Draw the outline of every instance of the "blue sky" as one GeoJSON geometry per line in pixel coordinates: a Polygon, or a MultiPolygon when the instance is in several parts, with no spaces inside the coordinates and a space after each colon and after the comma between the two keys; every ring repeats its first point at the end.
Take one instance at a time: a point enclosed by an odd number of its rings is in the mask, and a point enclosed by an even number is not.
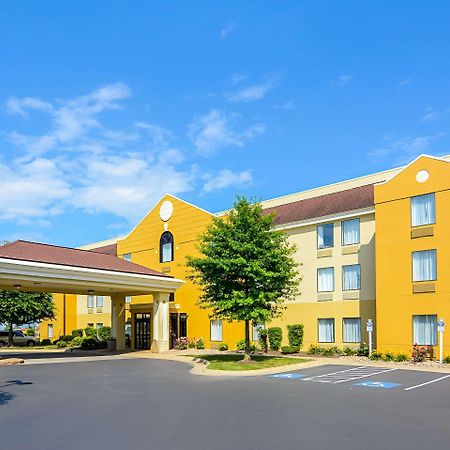
{"type": "Polygon", "coordinates": [[[450,154],[450,4],[446,1],[301,1],[83,1],[73,2],[4,0],[0,8],[0,241],[21,238],[74,246],[126,233],[167,191],[213,212],[229,208],[236,193],[266,199],[386,169],[408,162],[420,153],[450,154]]]}

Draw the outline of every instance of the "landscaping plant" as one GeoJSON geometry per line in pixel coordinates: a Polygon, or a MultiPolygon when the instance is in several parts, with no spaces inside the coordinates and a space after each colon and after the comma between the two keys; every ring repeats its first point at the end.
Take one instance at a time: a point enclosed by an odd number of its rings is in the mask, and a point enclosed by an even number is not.
{"type": "Polygon", "coordinates": [[[268,352],[268,333],[266,329],[260,329],[259,332],[259,341],[261,348],[262,351],[266,353],[268,352]]]}
{"type": "Polygon", "coordinates": [[[298,346],[294,346],[290,345],[288,346],[282,346],[280,350],[282,354],[289,354],[298,353],[300,349],[298,346]]]}
{"type": "Polygon", "coordinates": [[[221,351],[227,351],[228,349],[228,345],[225,343],[221,343],[223,344],[220,344],[218,348],[220,352],[221,351]]]}
{"type": "Polygon", "coordinates": [[[274,351],[278,351],[280,348],[282,340],[282,329],[279,327],[271,327],[269,328],[268,329],[268,338],[270,349],[270,350],[274,351]]]}
{"type": "Polygon", "coordinates": [[[294,325],[289,325],[287,326],[288,332],[288,336],[289,346],[301,348],[303,344],[303,340],[304,328],[303,324],[292,324],[294,325]]]}

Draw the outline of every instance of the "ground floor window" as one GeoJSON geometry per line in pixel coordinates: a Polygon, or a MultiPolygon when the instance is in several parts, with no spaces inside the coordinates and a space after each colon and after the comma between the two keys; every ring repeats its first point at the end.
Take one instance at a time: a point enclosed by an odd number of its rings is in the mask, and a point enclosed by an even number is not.
{"type": "Polygon", "coordinates": [[[94,327],[94,323],[89,323],[88,322],[87,327],[93,328],[94,327]]]}
{"type": "Polygon", "coordinates": [[[318,341],[322,343],[332,343],[335,341],[334,336],[334,319],[330,318],[326,319],[318,319],[318,341]]]}
{"type": "Polygon", "coordinates": [[[413,344],[424,345],[437,345],[437,315],[413,315],[413,344]]]}
{"type": "Polygon", "coordinates": [[[179,318],[179,336],[180,338],[184,338],[187,337],[187,314],[185,313],[180,313],[179,318]]]}
{"type": "Polygon", "coordinates": [[[103,328],[104,324],[102,323],[97,323],[96,326],[97,330],[100,330],[98,329],[103,328]]]}
{"type": "Polygon", "coordinates": [[[357,343],[361,342],[361,318],[343,318],[343,343],[357,343]]]}
{"type": "Polygon", "coordinates": [[[252,324],[252,340],[255,341],[259,341],[259,338],[260,330],[264,329],[264,324],[252,324]]]}
{"type": "Polygon", "coordinates": [[[47,334],[49,339],[54,337],[53,330],[53,324],[48,324],[47,329],[47,334]]]}
{"type": "Polygon", "coordinates": [[[222,341],[222,332],[223,334],[222,325],[222,320],[211,320],[210,323],[210,331],[211,341],[222,341]]]}

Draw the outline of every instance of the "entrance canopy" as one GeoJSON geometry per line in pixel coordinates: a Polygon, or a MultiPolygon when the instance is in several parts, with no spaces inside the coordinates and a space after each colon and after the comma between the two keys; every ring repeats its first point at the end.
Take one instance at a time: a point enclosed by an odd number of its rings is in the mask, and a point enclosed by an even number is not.
{"type": "Polygon", "coordinates": [[[49,292],[53,293],[90,294],[110,296],[119,295],[131,296],[158,293],[169,293],[173,292],[182,285],[183,281],[117,257],[113,255],[101,253],[91,250],[82,250],[20,240],[0,247],[0,289],[49,292]]]}

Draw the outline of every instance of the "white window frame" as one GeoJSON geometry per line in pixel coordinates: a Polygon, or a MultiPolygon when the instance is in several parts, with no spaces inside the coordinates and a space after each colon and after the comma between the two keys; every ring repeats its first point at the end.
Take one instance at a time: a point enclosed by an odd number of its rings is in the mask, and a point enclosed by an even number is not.
{"type": "Polygon", "coordinates": [[[334,292],[335,288],[335,272],[334,267],[325,267],[323,268],[318,268],[317,271],[317,292],[320,293],[334,292]],[[325,271],[332,271],[332,289],[330,290],[321,288],[321,278],[320,274],[324,272],[325,271]]]}
{"type": "Polygon", "coordinates": [[[341,224],[341,242],[342,246],[351,245],[355,245],[360,244],[360,237],[361,233],[360,226],[360,219],[358,218],[354,218],[356,219],[351,219],[342,221],[341,224]],[[345,224],[352,223],[353,223],[357,221],[358,225],[357,240],[353,242],[345,242],[345,224]]]}
{"type": "Polygon", "coordinates": [[[223,341],[223,325],[222,320],[218,319],[211,319],[210,322],[210,340],[213,342],[219,342],[223,341]],[[217,328],[213,329],[214,324],[217,328]]]}
{"type": "Polygon", "coordinates": [[[361,289],[361,265],[359,264],[353,264],[351,265],[346,265],[342,266],[342,290],[345,291],[356,291],[361,289]],[[355,267],[359,268],[358,269],[358,284],[356,288],[346,288],[345,285],[345,281],[346,269],[349,268],[353,268],[355,267]]]}
{"type": "Polygon", "coordinates": [[[343,320],[342,324],[343,328],[343,343],[360,343],[361,341],[361,318],[359,317],[348,317],[341,320],[343,320]],[[348,338],[348,331],[346,330],[346,326],[350,324],[347,323],[346,325],[346,321],[358,321],[358,338],[360,339],[352,340],[348,338]]]}
{"type": "Polygon", "coordinates": [[[412,252],[412,282],[434,281],[438,280],[437,279],[437,253],[436,249],[430,249],[426,250],[412,252]],[[415,266],[421,262],[419,260],[415,259],[415,255],[423,254],[427,253],[433,256],[434,261],[432,261],[431,272],[429,277],[421,275],[420,267],[415,266]]]}
{"type": "Polygon", "coordinates": [[[413,344],[417,344],[421,346],[427,346],[431,345],[434,346],[438,345],[437,319],[437,315],[431,314],[427,315],[412,315],[413,337],[413,344]],[[416,318],[426,318],[425,321],[429,320],[428,324],[424,324],[425,327],[428,326],[429,330],[432,334],[431,336],[426,336],[424,341],[418,340],[419,331],[416,327],[416,318]]]}
{"type": "Polygon", "coordinates": [[[318,321],[318,342],[321,343],[335,343],[335,322],[334,318],[319,318],[318,321]],[[321,331],[320,327],[322,320],[323,322],[327,321],[332,323],[332,340],[322,340],[321,337],[321,331]]]}
{"type": "Polygon", "coordinates": [[[436,204],[435,193],[431,193],[427,194],[411,197],[410,202],[411,224],[412,227],[417,227],[421,226],[432,225],[436,223],[436,204]],[[415,204],[415,200],[426,199],[432,199],[432,210],[428,212],[425,216],[428,214],[430,218],[420,218],[420,215],[413,210],[421,206],[419,204],[415,204]]]}

